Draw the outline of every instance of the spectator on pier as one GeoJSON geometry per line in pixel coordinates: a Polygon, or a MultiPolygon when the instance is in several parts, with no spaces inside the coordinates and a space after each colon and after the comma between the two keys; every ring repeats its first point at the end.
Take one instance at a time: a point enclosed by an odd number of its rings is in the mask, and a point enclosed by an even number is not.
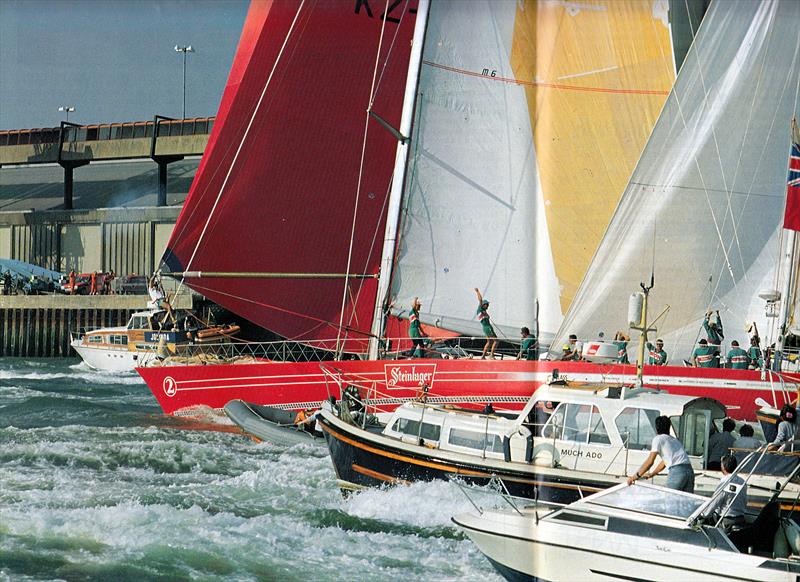
{"type": "Polygon", "coordinates": [[[69,278],[70,294],[73,295],[75,294],[76,278],[76,274],[74,270],[75,269],[71,270],[69,274],[69,278]]]}
{"type": "Polygon", "coordinates": [[[651,365],[666,365],[667,359],[667,353],[663,349],[664,343],[662,339],[657,339],[654,346],[653,344],[648,342],[646,346],[649,351],[649,359],[648,363],[651,365]]]}
{"type": "Polygon", "coordinates": [[[90,295],[96,295],[97,293],[97,272],[93,271],[90,276],[90,295]]]}
{"type": "Polygon", "coordinates": [[[490,359],[494,359],[494,353],[497,343],[497,336],[490,322],[490,317],[487,311],[489,306],[489,301],[483,298],[478,288],[473,289],[475,290],[479,304],[476,312],[478,319],[482,326],[482,329],[487,341],[483,349],[481,359],[485,359],[488,350],[490,359]]]}
{"type": "Polygon", "coordinates": [[[657,435],[652,441],[650,453],[641,466],[633,476],[628,477],[627,482],[629,486],[639,479],[649,479],[660,473],[664,468],[668,468],[666,487],[691,493],[694,491],[694,472],[687,454],[681,442],[676,438],[670,435],[671,423],[669,417],[663,415],[656,418],[655,425],[657,435]],[[648,471],[653,465],[657,456],[662,459],[654,470],[648,471]]]}
{"type": "Polygon", "coordinates": [[[409,330],[409,334],[415,347],[413,352],[412,357],[421,358],[425,357],[425,349],[424,338],[427,336],[421,327],[421,323],[419,319],[419,311],[421,304],[418,297],[415,297],[412,303],[409,320],[410,321],[409,330]]]}
{"type": "Polygon", "coordinates": [[[727,355],[728,367],[732,369],[744,370],[748,369],[750,360],[747,352],[740,348],[737,340],[733,340],[731,343],[731,348],[727,355]]]}
{"type": "Polygon", "coordinates": [[[11,293],[12,277],[10,271],[6,270],[3,274],[3,295],[8,295],[11,293]]]}
{"type": "Polygon", "coordinates": [[[532,336],[528,327],[521,327],[521,337],[522,339],[520,349],[516,359],[537,360],[538,358],[538,352],[539,348],[536,336],[532,336]]]}
{"type": "Polygon", "coordinates": [[[568,343],[563,345],[563,353],[561,359],[563,361],[577,361],[581,360],[582,342],[579,342],[576,334],[569,334],[568,343]]]}
{"type": "Polygon", "coordinates": [[[114,294],[112,286],[113,281],[115,277],[115,273],[112,268],[107,275],[105,280],[106,292],[108,294],[114,294]]]}
{"type": "Polygon", "coordinates": [[[736,439],[732,432],[735,428],[735,421],[729,418],[723,420],[722,428],[722,432],[718,432],[714,426],[714,431],[709,438],[709,452],[707,469],[711,470],[720,470],[720,465],[722,457],[728,454],[736,439]]]}
{"type": "Polygon", "coordinates": [[[759,449],[762,445],[760,440],[754,437],[754,431],[753,427],[745,423],[739,430],[739,437],[734,442],[731,447],[733,449],[759,449]]]}
{"type": "Polygon", "coordinates": [[[693,367],[710,368],[719,368],[719,351],[718,346],[710,345],[706,339],[701,339],[698,346],[694,351],[691,358],[691,363],[693,367]]]}
{"type": "Polygon", "coordinates": [[[626,364],[630,364],[627,352],[627,346],[630,339],[624,332],[619,331],[615,334],[613,343],[617,350],[617,363],[626,364]]]}

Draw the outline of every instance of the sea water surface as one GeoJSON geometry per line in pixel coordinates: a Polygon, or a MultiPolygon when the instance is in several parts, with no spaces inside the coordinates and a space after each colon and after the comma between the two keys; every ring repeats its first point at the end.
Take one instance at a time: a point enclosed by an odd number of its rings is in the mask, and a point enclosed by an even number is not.
{"type": "Polygon", "coordinates": [[[472,509],[455,484],[442,482],[366,491],[343,499],[336,485],[332,464],[324,446],[306,445],[284,447],[255,442],[241,434],[191,429],[192,424],[165,416],[137,374],[98,373],[73,360],[39,360],[1,359],[0,364],[0,580],[500,580],[486,559],[450,522],[451,515],[472,509]]]}

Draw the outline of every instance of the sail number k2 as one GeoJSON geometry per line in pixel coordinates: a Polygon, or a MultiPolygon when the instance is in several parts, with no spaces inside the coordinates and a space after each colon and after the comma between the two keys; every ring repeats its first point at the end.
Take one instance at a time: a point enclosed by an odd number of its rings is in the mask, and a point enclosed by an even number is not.
{"type": "MultiPolygon", "coordinates": [[[[386,11],[380,14],[379,19],[381,20],[385,19],[388,22],[399,24],[402,11],[401,5],[405,5],[406,0],[392,0],[389,4],[386,11]]],[[[374,18],[373,12],[369,4],[370,0],[355,0],[355,14],[361,14],[361,9],[364,8],[364,13],[370,18],[374,18]]],[[[417,12],[416,8],[409,8],[409,13],[414,14],[417,12]]],[[[379,5],[385,5],[385,2],[380,2],[379,5]]]]}

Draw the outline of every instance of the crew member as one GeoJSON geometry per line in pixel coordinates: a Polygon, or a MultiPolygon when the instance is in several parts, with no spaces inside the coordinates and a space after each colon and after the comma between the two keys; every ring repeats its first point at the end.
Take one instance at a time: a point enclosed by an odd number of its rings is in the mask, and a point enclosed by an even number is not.
{"type": "Polygon", "coordinates": [[[576,361],[581,360],[582,342],[579,342],[576,334],[570,334],[568,338],[568,343],[563,345],[563,353],[561,359],[563,361],[576,361]]]}
{"type": "Polygon", "coordinates": [[[760,338],[757,333],[750,338],[750,346],[747,352],[749,360],[749,367],[753,369],[759,369],[763,367],[764,360],[760,345],[760,338]]]}
{"type": "Polygon", "coordinates": [[[731,343],[731,348],[727,355],[728,365],[730,369],[745,370],[749,368],[750,359],[747,352],[740,348],[737,340],[733,340],[731,343]]]}
{"type": "Polygon", "coordinates": [[[418,297],[415,297],[412,303],[409,320],[410,321],[409,330],[409,334],[415,347],[412,356],[418,358],[422,358],[425,356],[424,337],[427,337],[425,333],[421,328],[421,324],[419,318],[419,311],[421,304],[418,297]]]}
{"type": "Polygon", "coordinates": [[[521,327],[521,336],[522,340],[520,350],[516,358],[518,360],[522,359],[531,360],[538,360],[538,345],[537,338],[531,335],[528,327],[521,327]]]}
{"type": "Polygon", "coordinates": [[[720,368],[720,348],[722,341],[724,338],[722,322],[718,310],[714,312],[709,310],[706,315],[703,324],[703,326],[707,334],[707,341],[710,346],[716,347],[716,351],[714,355],[715,360],[715,364],[711,367],[720,368]],[[716,321],[711,320],[712,313],[716,314],[716,321]]]}
{"type": "Polygon", "coordinates": [[[613,343],[617,350],[617,363],[626,364],[630,364],[627,352],[627,346],[630,338],[622,331],[618,331],[615,335],[613,343]]]}
{"type": "Polygon", "coordinates": [[[478,299],[479,305],[476,312],[479,322],[481,323],[483,332],[487,340],[482,352],[481,359],[485,359],[488,350],[490,359],[494,359],[494,353],[497,343],[496,334],[491,324],[489,315],[487,311],[489,306],[489,301],[483,298],[478,288],[474,288],[478,299]]]}
{"type": "Polygon", "coordinates": [[[666,365],[667,359],[667,353],[663,349],[663,339],[657,339],[655,345],[648,342],[646,345],[649,351],[649,359],[648,363],[651,365],[666,365]]]}
{"type": "Polygon", "coordinates": [[[706,339],[701,339],[698,346],[694,351],[691,358],[692,367],[711,368],[719,368],[719,350],[717,346],[710,345],[706,339]]]}

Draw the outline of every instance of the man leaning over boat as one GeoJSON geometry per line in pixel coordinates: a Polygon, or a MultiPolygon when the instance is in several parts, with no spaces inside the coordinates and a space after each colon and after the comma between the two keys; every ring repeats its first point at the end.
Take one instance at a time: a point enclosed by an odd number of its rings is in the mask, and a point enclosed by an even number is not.
{"type": "Polygon", "coordinates": [[[656,418],[655,422],[656,434],[651,444],[651,452],[633,476],[629,476],[627,480],[628,485],[632,485],[636,481],[642,479],[649,479],[660,473],[664,468],[668,468],[666,487],[690,493],[694,493],[694,473],[689,457],[680,441],[670,434],[671,424],[669,417],[663,415],[656,418]],[[656,468],[650,471],[658,455],[661,459],[656,468]]]}

